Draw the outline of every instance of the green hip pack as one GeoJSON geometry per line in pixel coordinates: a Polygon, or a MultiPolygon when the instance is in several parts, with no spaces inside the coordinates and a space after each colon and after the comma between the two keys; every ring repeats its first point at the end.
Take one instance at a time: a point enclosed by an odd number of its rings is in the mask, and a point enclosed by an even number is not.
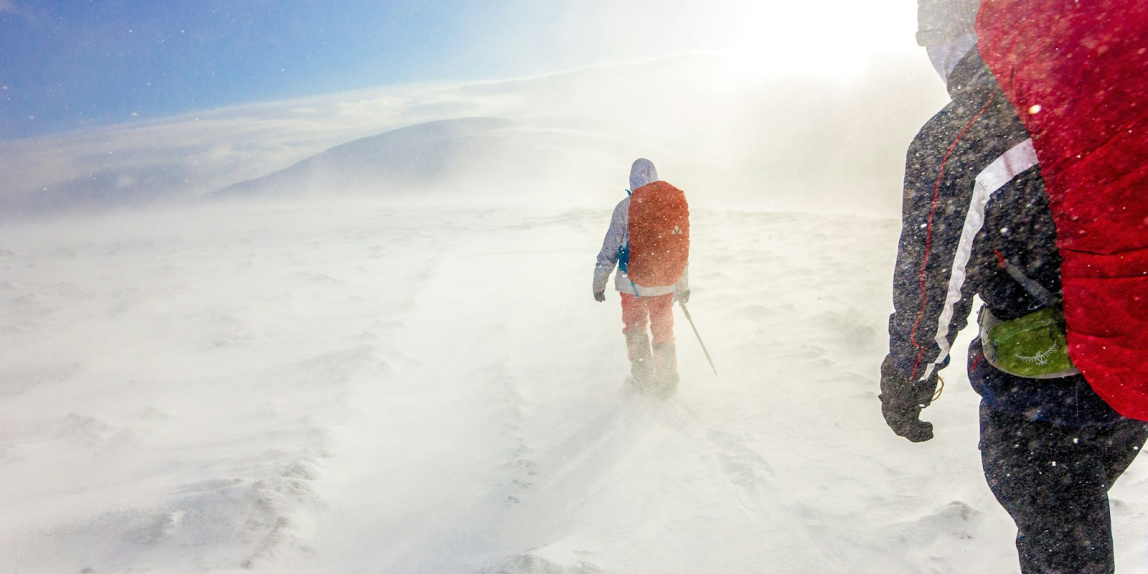
{"type": "Polygon", "coordinates": [[[1050,307],[1007,321],[999,321],[985,305],[979,314],[980,336],[985,359],[996,368],[1009,374],[1027,378],[1044,379],[1059,378],[1074,375],[1080,372],[1071,362],[1067,349],[1064,314],[1060,306],[1050,307]]]}

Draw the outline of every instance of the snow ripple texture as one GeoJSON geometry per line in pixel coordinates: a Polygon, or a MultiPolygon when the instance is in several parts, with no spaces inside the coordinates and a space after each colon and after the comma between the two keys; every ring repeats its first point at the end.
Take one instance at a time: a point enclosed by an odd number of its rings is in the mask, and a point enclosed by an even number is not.
{"type": "MultiPolygon", "coordinates": [[[[268,202],[82,217],[0,228],[0,572],[328,572],[536,574],[751,572],[808,573],[1017,572],[1012,523],[983,483],[977,449],[977,398],[958,369],[947,370],[945,395],[924,413],[937,427],[937,439],[918,446],[896,437],[883,425],[876,396],[898,223],[892,219],[825,214],[707,210],[701,196],[694,200],[690,309],[722,375],[714,377],[682,315],[675,330],[682,381],[677,395],[666,401],[628,391],[617,295],[593,303],[588,281],[610,210],[398,205],[380,199],[301,204],[268,202]]],[[[1112,492],[1120,569],[1143,569],[1148,528],[1148,476],[1136,462],[1112,492]]]]}

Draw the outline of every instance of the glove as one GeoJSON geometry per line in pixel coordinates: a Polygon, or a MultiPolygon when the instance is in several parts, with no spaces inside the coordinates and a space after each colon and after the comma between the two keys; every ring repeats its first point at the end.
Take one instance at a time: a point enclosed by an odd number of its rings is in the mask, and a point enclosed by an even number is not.
{"type": "Polygon", "coordinates": [[[923,442],[933,438],[933,427],[932,423],[919,420],[921,410],[930,404],[936,389],[937,383],[935,374],[929,381],[909,381],[893,369],[891,358],[887,356],[881,366],[880,399],[882,403],[882,413],[888,425],[896,434],[914,442],[923,442]]]}
{"type": "Polygon", "coordinates": [[[604,302],[605,300],[605,293],[603,292],[594,292],[594,299],[598,302],[604,302]]]}
{"type": "Polygon", "coordinates": [[[690,289],[685,290],[680,292],[675,291],[674,300],[683,303],[688,303],[690,296],[690,289]]]}

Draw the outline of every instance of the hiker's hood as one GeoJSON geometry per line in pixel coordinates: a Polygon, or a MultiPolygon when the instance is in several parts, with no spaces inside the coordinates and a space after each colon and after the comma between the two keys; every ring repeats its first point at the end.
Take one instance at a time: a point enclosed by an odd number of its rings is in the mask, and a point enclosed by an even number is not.
{"type": "Polygon", "coordinates": [[[919,45],[925,47],[947,44],[964,36],[975,33],[974,27],[981,0],[918,0],[918,31],[915,37],[919,45]]]}
{"type": "Polygon", "coordinates": [[[630,191],[635,190],[648,184],[659,180],[655,167],[651,161],[647,159],[641,158],[635,161],[632,166],[629,179],[630,187],[630,191]]]}
{"type": "Polygon", "coordinates": [[[957,66],[971,50],[975,49],[977,42],[976,34],[970,33],[963,36],[942,44],[926,46],[926,50],[931,62],[943,81],[948,84],[950,77],[957,66]]]}
{"type": "Polygon", "coordinates": [[[940,77],[947,84],[950,76],[958,63],[975,47],[977,40],[974,27],[981,0],[918,0],[918,30],[916,37],[918,44],[926,48],[930,60],[940,77]]]}

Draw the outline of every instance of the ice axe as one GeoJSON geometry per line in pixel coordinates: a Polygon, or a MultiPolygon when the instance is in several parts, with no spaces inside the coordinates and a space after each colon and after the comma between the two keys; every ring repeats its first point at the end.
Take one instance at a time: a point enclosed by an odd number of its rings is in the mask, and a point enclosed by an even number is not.
{"type": "Polygon", "coordinates": [[[711,357],[706,348],[687,308],[684,302],[679,300],[679,304],[697,339],[715,375],[717,375],[717,372],[711,357]]]}

